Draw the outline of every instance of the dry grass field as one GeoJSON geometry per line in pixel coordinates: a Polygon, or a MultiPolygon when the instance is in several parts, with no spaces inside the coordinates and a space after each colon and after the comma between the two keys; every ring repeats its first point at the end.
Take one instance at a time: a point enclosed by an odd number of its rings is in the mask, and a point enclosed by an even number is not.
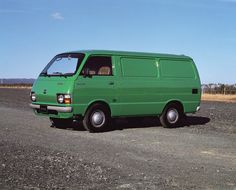
{"type": "Polygon", "coordinates": [[[231,95],[215,94],[202,94],[202,98],[200,99],[207,101],[215,101],[230,102],[236,102],[236,95],[231,95]]]}

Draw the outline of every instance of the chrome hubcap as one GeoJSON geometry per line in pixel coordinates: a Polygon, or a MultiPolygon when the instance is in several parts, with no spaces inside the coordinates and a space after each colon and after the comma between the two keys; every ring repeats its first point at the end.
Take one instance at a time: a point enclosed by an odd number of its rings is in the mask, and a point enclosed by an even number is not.
{"type": "Polygon", "coordinates": [[[91,116],[91,122],[94,127],[101,127],[105,122],[105,115],[102,111],[98,110],[96,110],[91,116]]]}
{"type": "Polygon", "coordinates": [[[167,113],[167,119],[169,123],[173,124],[177,122],[179,117],[178,111],[176,109],[172,108],[173,109],[169,109],[167,113]]]}

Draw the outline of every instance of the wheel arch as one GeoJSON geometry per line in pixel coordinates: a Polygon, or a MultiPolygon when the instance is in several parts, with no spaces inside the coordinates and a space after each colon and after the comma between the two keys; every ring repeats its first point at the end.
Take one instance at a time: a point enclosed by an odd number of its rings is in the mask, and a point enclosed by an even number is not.
{"type": "Polygon", "coordinates": [[[112,111],[111,113],[111,109],[109,104],[107,104],[109,103],[104,100],[96,100],[91,102],[90,102],[85,110],[84,114],[82,115],[86,115],[85,114],[89,108],[91,108],[93,105],[98,104],[104,105],[108,110],[111,116],[112,111]]]}
{"type": "Polygon", "coordinates": [[[183,115],[184,113],[184,108],[183,103],[179,100],[171,100],[167,102],[162,111],[163,114],[163,112],[167,106],[171,105],[169,104],[174,104],[178,106],[179,107],[181,112],[182,112],[183,115]]]}

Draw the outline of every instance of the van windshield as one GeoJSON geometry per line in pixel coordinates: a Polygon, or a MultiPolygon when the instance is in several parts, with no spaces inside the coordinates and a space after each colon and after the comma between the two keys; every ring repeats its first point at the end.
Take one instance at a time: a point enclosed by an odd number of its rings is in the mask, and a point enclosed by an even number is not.
{"type": "Polygon", "coordinates": [[[84,54],[79,54],[71,53],[73,54],[66,53],[68,54],[60,54],[54,57],[43,70],[40,74],[40,76],[71,76],[75,74],[81,63],[84,57],[84,54]]]}

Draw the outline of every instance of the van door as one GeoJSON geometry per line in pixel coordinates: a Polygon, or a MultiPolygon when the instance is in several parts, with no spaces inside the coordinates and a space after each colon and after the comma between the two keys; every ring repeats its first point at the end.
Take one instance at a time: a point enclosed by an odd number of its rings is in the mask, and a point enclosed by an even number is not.
{"type": "Polygon", "coordinates": [[[115,101],[115,96],[114,87],[115,83],[114,78],[114,72],[115,72],[113,64],[112,57],[108,56],[92,55],[87,60],[83,67],[79,76],[75,83],[74,94],[74,98],[73,102],[75,103],[75,112],[79,114],[84,114],[87,108],[92,102],[99,101],[103,101],[109,104],[115,101]]]}

